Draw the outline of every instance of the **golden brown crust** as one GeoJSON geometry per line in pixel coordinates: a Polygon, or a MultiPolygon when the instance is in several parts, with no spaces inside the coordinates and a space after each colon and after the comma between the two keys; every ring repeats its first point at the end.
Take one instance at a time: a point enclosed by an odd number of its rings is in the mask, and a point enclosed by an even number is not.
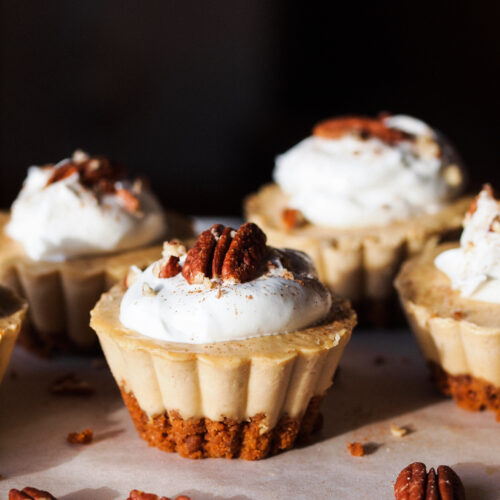
{"type": "Polygon", "coordinates": [[[164,413],[150,419],[140,407],[134,395],[121,387],[121,393],[139,435],[150,445],[169,452],[176,452],[184,457],[193,459],[206,458],[240,458],[248,460],[262,459],[293,447],[297,440],[306,440],[316,431],[321,420],[319,410],[322,396],[316,396],[311,399],[303,419],[282,416],[274,428],[262,433],[262,423],[266,417],[262,414],[256,415],[247,422],[225,418],[220,421],[214,421],[207,418],[195,418],[184,420],[175,412],[164,413]]]}
{"type": "Polygon", "coordinates": [[[462,408],[471,411],[481,411],[487,409],[496,413],[496,418],[500,423],[500,389],[481,379],[470,375],[452,375],[447,372],[436,363],[430,361],[428,364],[435,382],[439,390],[446,395],[453,397],[457,405],[462,408]]]}

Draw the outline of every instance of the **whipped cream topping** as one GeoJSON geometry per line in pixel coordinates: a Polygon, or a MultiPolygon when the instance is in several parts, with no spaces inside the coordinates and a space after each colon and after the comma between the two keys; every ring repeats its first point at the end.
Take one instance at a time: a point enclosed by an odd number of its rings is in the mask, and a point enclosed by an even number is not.
{"type": "Polygon", "coordinates": [[[347,133],[337,138],[329,138],[313,135],[305,139],[285,153],[277,157],[274,173],[274,180],[290,198],[288,207],[300,210],[310,222],[320,225],[339,228],[387,225],[391,222],[426,213],[436,213],[447,200],[458,193],[463,183],[463,175],[457,155],[432,128],[420,120],[404,115],[383,117],[383,124],[390,129],[397,129],[407,134],[409,138],[389,144],[374,136],[365,139],[359,134],[347,133]]]}
{"type": "Polygon", "coordinates": [[[479,194],[472,208],[464,219],[464,229],[460,241],[460,247],[443,252],[436,257],[435,266],[447,275],[451,281],[452,288],[458,290],[463,297],[486,302],[500,303],[500,203],[492,196],[491,189],[485,188],[479,194]]]}
{"type": "MultiPolygon", "coordinates": [[[[149,337],[166,341],[197,344],[246,339],[254,337],[291,332],[314,325],[327,315],[331,307],[332,299],[329,291],[317,278],[316,272],[310,258],[300,251],[271,249],[268,259],[271,264],[263,274],[254,280],[243,283],[228,283],[212,278],[212,287],[201,284],[189,284],[180,272],[174,277],[163,279],[155,276],[155,263],[142,272],[136,268],[137,277],[125,293],[121,302],[120,321],[126,327],[149,337]]],[[[184,264],[185,256],[179,261],[184,264]]]]}
{"type": "Polygon", "coordinates": [[[112,192],[99,193],[83,185],[77,172],[54,182],[50,182],[55,170],[69,164],[72,160],[66,159],[56,165],[45,167],[30,167],[22,189],[12,206],[10,220],[5,230],[10,237],[20,242],[31,260],[60,261],[78,257],[99,255],[143,246],[161,239],[166,229],[166,222],[163,210],[154,195],[144,188],[135,187],[129,180],[115,181],[111,184],[115,191],[132,195],[132,199],[138,202],[138,210],[132,210],[127,205],[127,199],[112,192]]]}

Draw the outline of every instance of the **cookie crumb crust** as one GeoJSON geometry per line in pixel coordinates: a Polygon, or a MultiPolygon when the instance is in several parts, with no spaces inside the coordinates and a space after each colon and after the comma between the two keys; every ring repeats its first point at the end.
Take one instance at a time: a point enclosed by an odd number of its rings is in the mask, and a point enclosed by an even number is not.
{"type": "Polygon", "coordinates": [[[214,421],[207,418],[194,418],[185,420],[176,412],[164,413],[151,418],[141,409],[133,393],[127,391],[121,387],[122,397],[130,413],[138,434],[150,445],[169,452],[175,452],[184,457],[193,459],[206,458],[240,458],[248,460],[258,460],[291,448],[299,441],[307,441],[312,433],[320,429],[321,423],[319,409],[323,396],[314,396],[310,401],[303,418],[291,418],[286,415],[282,416],[274,428],[263,432],[264,414],[254,415],[249,421],[238,421],[226,418],[220,421],[214,421]]]}
{"type": "Polygon", "coordinates": [[[462,408],[471,411],[481,411],[486,409],[495,412],[497,421],[500,421],[500,389],[481,379],[470,375],[452,375],[445,371],[437,364],[431,361],[429,365],[433,378],[439,390],[446,395],[453,397],[457,405],[462,408]]]}

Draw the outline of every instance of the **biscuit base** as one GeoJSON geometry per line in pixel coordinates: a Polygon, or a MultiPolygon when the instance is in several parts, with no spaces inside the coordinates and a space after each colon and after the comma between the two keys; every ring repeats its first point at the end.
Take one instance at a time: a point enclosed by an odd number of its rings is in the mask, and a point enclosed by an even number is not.
{"type": "Polygon", "coordinates": [[[282,416],[275,427],[263,433],[261,424],[266,416],[261,414],[251,417],[249,421],[241,421],[225,418],[219,422],[206,418],[192,418],[185,420],[174,410],[149,418],[139,405],[133,393],[127,391],[121,386],[121,393],[138,433],[149,445],[168,452],[175,452],[184,457],[193,459],[208,458],[241,458],[247,460],[259,460],[291,448],[298,441],[307,441],[312,433],[320,429],[322,424],[322,419],[319,409],[323,396],[312,396],[303,418],[291,418],[286,415],[282,416]]]}
{"type": "Polygon", "coordinates": [[[496,420],[500,422],[500,389],[481,379],[468,374],[456,375],[451,375],[435,362],[429,361],[428,363],[432,377],[438,388],[442,393],[453,398],[459,407],[469,411],[475,411],[490,410],[496,413],[496,420]]]}

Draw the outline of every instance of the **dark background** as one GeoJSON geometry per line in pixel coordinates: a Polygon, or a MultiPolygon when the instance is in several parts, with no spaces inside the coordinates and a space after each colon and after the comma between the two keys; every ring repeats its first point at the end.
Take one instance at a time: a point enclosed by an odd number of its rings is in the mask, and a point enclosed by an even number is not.
{"type": "Polygon", "coordinates": [[[21,186],[27,165],[58,161],[80,147],[92,153],[104,153],[126,164],[132,173],[145,173],[165,205],[190,214],[239,214],[242,197],[270,179],[274,157],[307,135],[315,121],[330,115],[349,113],[375,114],[381,110],[415,115],[445,132],[458,147],[471,170],[472,190],[488,179],[499,188],[500,132],[500,2],[408,2],[379,0],[375,2],[298,2],[282,0],[198,1],[53,0],[49,1],[1,0],[1,81],[0,208],[9,206],[21,186]]]}

